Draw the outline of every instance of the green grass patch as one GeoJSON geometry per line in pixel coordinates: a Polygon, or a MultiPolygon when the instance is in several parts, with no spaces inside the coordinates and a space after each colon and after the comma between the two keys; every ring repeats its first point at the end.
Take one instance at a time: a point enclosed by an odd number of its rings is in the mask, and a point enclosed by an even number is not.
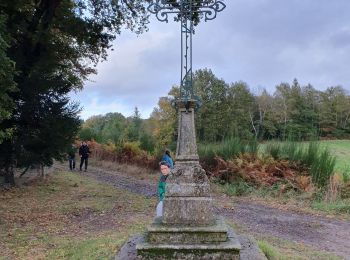
{"type": "Polygon", "coordinates": [[[49,251],[48,256],[47,254],[48,259],[88,259],[112,259],[116,253],[118,249],[122,246],[125,241],[125,233],[122,237],[120,234],[112,233],[103,233],[93,237],[87,238],[69,238],[53,241],[56,247],[49,251]]]}
{"type": "Polygon", "coordinates": [[[350,214],[350,200],[340,200],[333,202],[329,202],[319,201],[321,202],[316,201],[311,204],[311,207],[314,209],[329,213],[337,214],[338,213],[350,214]]]}
{"type": "Polygon", "coordinates": [[[61,172],[52,175],[49,179],[42,181],[36,181],[26,186],[22,186],[11,191],[0,194],[0,237],[2,253],[5,259],[110,259],[127,239],[131,235],[142,232],[152,219],[157,199],[151,199],[123,190],[117,189],[110,185],[102,184],[79,174],[61,172]]]}
{"type": "Polygon", "coordinates": [[[259,240],[258,243],[259,248],[260,248],[267,258],[267,259],[272,260],[284,260],[288,259],[288,258],[282,255],[275,247],[271,245],[267,242],[263,240],[259,240]]]}
{"type": "Polygon", "coordinates": [[[350,164],[349,160],[350,156],[350,140],[332,140],[328,141],[321,141],[320,144],[324,147],[328,147],[330,151],[337,159],[336,165],[335,168],[337,171],[344,172],[349,172],[350,164]]]}

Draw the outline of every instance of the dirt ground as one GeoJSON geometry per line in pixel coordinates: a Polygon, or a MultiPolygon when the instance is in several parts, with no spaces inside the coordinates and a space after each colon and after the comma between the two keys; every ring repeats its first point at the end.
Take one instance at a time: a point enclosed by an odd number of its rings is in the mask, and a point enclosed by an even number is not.
{"type": "MultiPolygon", "coordinates": [[[[350,220],[340,220],[324,216],[319,216],[276,208],[249,201],[246,199],[235,199],[232,207],[224,207],[222,203],[215,203],[218,213],[222,215],[228,220],[243,228],[251,234],[264,235],[270,235],[278,238],[285,239],[317,248],[324,251],[338,255],[346,259],[350,259],[350,220]]],[[[79,173],[95,179],[100,182],[110,184],[116,187],[149,197],[157,196],[156,184],[145,180],[139,180],[114,171],[110,171],[99,168],[89,167],[88,172],[79,173]]],[[[56,168],[66,170],[62,165],[55,165],[56,168]]],[[[222,200],[219,196],[215,200],[222,200]]]]}

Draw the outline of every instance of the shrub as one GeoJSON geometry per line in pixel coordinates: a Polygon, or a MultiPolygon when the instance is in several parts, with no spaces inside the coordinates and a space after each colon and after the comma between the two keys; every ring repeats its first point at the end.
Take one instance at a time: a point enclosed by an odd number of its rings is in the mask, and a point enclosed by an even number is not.
{"type": "MultiPolygon", "coordinates": [[[[94,141],[89,141],[88,143],[91,152],[91,156],[97,160],[117,162],[134,164],[143,167],[151,169],[157,169],[158,167],[159,157],[150,155],[148,152],[141,150],[139,142],[127,142],[117,145],[112,142],[109,142],[105,144],[100,144],[94,141]]],[[[75,146],[80,147],[80,141],[77,141],[75,146]]]]}

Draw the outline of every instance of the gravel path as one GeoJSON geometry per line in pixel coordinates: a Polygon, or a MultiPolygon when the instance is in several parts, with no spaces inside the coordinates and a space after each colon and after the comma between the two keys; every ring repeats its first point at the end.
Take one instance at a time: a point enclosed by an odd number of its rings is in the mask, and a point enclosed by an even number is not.
{"type": "MultiPolygon", "coordinates": [[[[244,226],[251,232],[266,235],[270,235],[309,245],[343,257],[350,260],[350,220],[338,220],[321,216],[316,216],[309,214],[298,213],[266,206],[246,201],[236,201],[234,205],[234,209],[218,208],[218,213],[222,215],[227,219],[244,226]]],[[[97,181],[110,184],[117,188],[124,189],[148,197],[157,196],[157,192],[156,185],[147,181],[140,180],[115,172],[93,167],[89,167],[88,172],[83,172],[82,174],[97,180],[97,181]]],[[[57,165],[55,168],[67,170],[64,166],[57,165]]]]}

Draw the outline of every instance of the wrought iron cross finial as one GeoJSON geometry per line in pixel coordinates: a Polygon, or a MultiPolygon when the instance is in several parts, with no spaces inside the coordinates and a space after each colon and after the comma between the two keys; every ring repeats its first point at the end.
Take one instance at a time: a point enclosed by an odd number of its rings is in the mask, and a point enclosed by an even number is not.
{"type": "Polygon", "coordinates": [[[217,13],[225,9],[226,5],[222,1],[216,0],[156,0],[149,5],[148,9],[151,13],[155,14],[158,20],[164,22],[168,22],[168,15],[173,14],[177,15],[177,19],[181,21],[181,75],[180,98],[186,101],[195,99],[193,91],[192,56],[192,36],[194,33],[194,27],[193,20],[197,17],[203,17],[205,21],[216,19],[217,13]]]}

